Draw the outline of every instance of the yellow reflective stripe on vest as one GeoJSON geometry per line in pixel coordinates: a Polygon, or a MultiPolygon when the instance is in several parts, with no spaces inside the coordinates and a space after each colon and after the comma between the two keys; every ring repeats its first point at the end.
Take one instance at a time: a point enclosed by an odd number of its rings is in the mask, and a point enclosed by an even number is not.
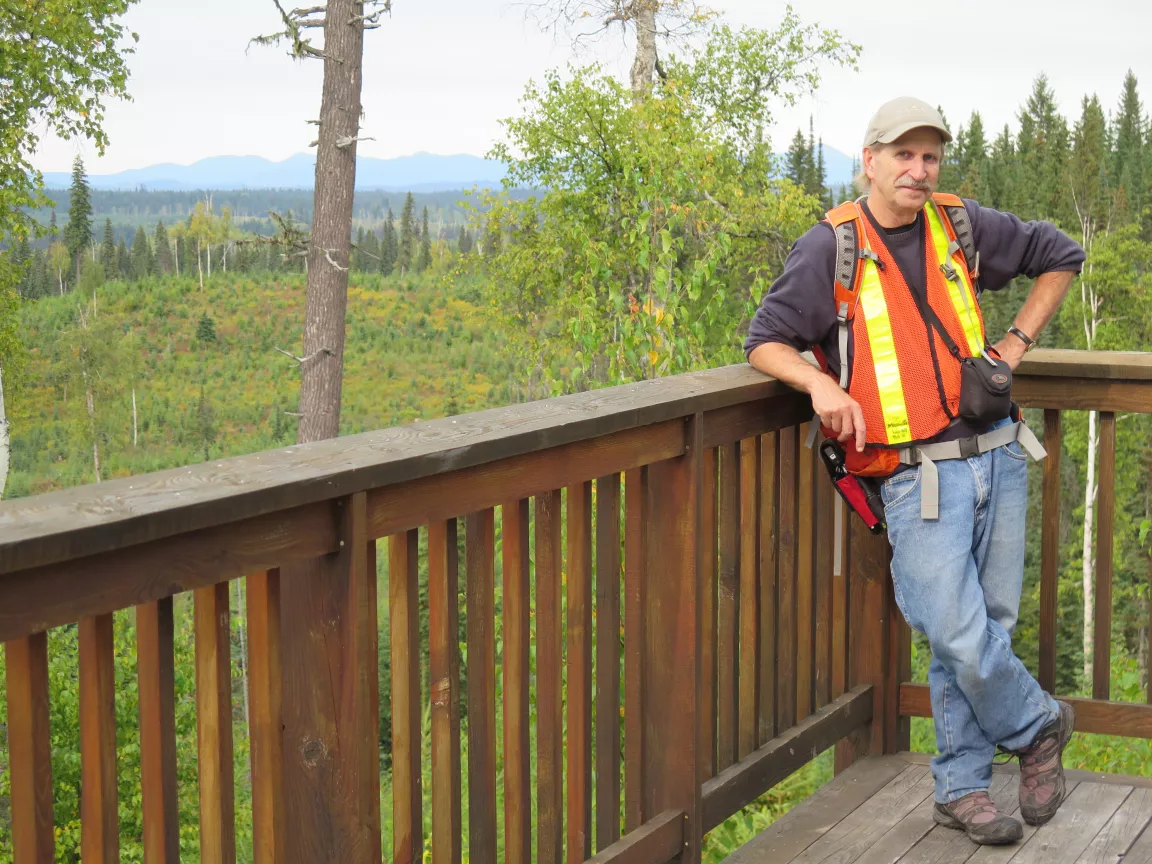
{"type": "Polygon", "coordinates": [[[904,443],[912,439],[891,324],[878,268],[871,259],[862,259],[863,271],[860,292],[860,306],[865,318],[880,403],[884,419],[888,444],[904,443]]]}
{"type": "Polygon", "coordinates": [[[970,282],[969,275],[965,267],[957,267],[948,254],[949,239],[948,234],[942,223],[940,214],[934,201],[930,201],[925,211],[939,264],[953,266],[957,275],[957,280],[945,279],[949,296],[958,319],[962,325],[968,345],[970,356],[979,356],[984,350],[984,336],[976,307],[977,303],[970,282]]]}

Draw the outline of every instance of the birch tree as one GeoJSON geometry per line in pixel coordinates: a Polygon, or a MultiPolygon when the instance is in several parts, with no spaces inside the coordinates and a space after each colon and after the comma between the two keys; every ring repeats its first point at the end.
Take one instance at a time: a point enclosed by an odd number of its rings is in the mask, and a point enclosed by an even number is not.
{"type": "Polygon", "coordinates": [[[343,360],[357,143],[360,139],[364,31],[378,28],[382,17],[391,10],[391,0],[329,0],[325,5],[287,10],[277,0],[273,0],[284,27],[281,32],[255,39],[258,44],[288,43],[291,57],[323,60],[323,81],[318,126],[313,216],[310,236],[307,241],[307,288],[302,356],[297,359],[301,375],[299,406],[298,444],[338,436],[341,405],[343,360]],[[308,34],[318,30],[323,34],[323,46],[314,45],[308,34]]]}

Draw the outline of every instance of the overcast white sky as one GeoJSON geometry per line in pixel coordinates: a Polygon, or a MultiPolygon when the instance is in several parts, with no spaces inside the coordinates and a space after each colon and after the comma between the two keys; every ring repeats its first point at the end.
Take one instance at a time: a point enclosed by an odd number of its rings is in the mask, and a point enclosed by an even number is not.
{"type": "MultiPolygon", "coordinates": [[[[993,130],[1012,122],[1037,73],[1047,72],[1065,115],[1076,115],[1082,94],[1097,92],[1108,111],[1114,110],[1124,74],[1130,67],[1140,80],[1145,104],[1152,105],[1152,3],[1147,0],[982,0],[920,4],[825,0],[795,4],[803,19],[835,28],[863,47],[859,72],[829,70],[818,94],[793,110],[779,112],[773,137],[780,149],[812,113],[825,142],[849,154],[857,149],[870,113],[885,99],[908,93],[943,106],[953,128],[978,108],[993,130]]],[[[32,162],[45,171],[67,171],[76,152],[82,153],[90,173],[106,173],[163,162],[188,163],[212,155],[258,155],[277,160],[306,150],[314,129],[304,122],[318,115],[321,63],[295,63],[279,48],[246,47],[249,37],[274,30],[278,20],[271,0],[143,0],[129,13],[128,24],[141,35],[137,52],[130,60],[132,102],[111,105],[107,123],[112,145],[99,161],[87,143],[45,141],[32,162]]],[[[366,37],[363,104],[366,112],[363,134],[377,139],[360,144],[359,154],[389,158],[416,152],[483,154],[500,133],[499,119],[515,113],[526,81],[575,58],[568,41],[542,34],[513,0],[395,0],[392,18],[366,37]]],[[[717,0],[712,4],[732,23],[773,28],[786,7],[775,0],[717,0]]],[[[618,35],[598,47],[599,56],[623,72],[631,56],[618,35]]]]}

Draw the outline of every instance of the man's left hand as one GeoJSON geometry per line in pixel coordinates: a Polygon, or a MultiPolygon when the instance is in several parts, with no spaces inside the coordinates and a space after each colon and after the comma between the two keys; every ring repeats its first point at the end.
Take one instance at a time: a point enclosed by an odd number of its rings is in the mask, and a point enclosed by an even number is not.
{"type": "Polygon", "coordinates": [[[1009,334],[1001,340],[993,347],[997,354],[1015,371],[1024,355],[1025,351],[1025,347],[1023,341],[1013,335],[1009,334]]]}

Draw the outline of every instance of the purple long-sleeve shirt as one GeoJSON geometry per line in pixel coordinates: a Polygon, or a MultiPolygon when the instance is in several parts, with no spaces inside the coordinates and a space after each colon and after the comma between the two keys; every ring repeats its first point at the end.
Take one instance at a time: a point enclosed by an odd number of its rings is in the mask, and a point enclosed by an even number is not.
{"type": "MultiPolygon", "coordinates": [[[[796,241],[785,262],[785,268],[762,301],[750,325],[744,345],[746,355],[759,345],[772,342],[787,344],[801,352],[820,345],[832,373],[838,375],[840,366],[834,293],[835,238],[827,222],[820,222],[796,241]]],[[[985,290],[1000,290],[1019,274],[1034,278],[1048,271],[1079,271],[1086,257],[1080,245],[1050,222],[1024,222],[1014,215],[981,206],[974,201],[963,199],[973,228],[975,247],[980,254],[981,287],[985,290]]],[[[922,212],[913,224],[893,229],[881,229],[864,206],[873,230],[884,231],[886,243],[912,290],[925,293],[925,275],[922,212]]],[[[989,334],[993,344],[1001,334],[989,334]]]]}

